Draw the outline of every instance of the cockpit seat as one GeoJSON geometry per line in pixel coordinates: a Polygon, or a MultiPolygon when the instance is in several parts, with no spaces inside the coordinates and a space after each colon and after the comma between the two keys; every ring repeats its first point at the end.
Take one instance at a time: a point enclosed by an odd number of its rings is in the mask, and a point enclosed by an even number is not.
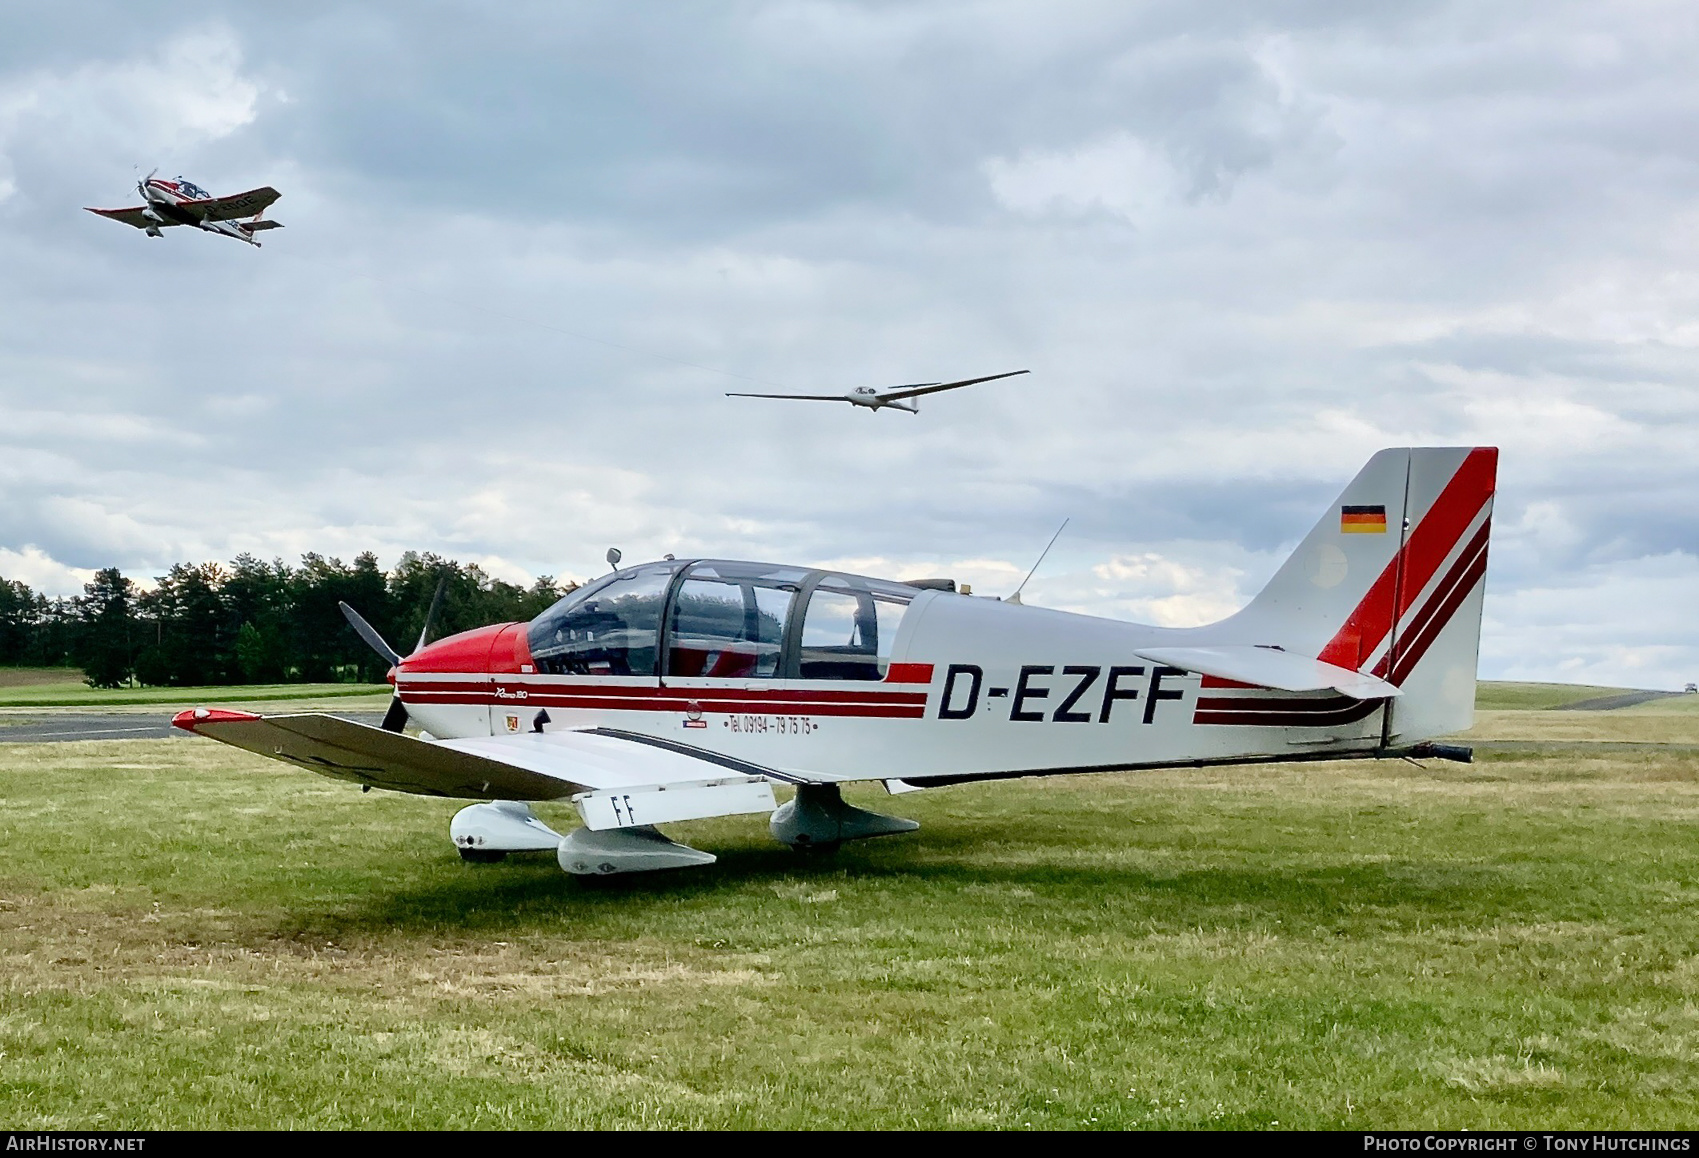
{"type": "Polygon", "coordinates": [[[759,674],[759,655],[756,646],[739,644],[722,640],[676,640],[672,645],[667,674],[679,677],[750,678],[759,674]]]}
{"type": "Polygon", "coordinates": [[[878,682],[882,677],[876,655],[868,654],[863,648],[852,647],[811,647],[804,650],[800,658],[800,676],[806,679],[865,680],[878,682]]]}

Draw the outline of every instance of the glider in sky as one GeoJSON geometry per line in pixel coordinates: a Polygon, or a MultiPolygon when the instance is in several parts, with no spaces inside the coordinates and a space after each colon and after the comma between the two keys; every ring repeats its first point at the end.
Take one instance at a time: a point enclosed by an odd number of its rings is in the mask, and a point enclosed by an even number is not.
{"type": "Polygon", "coordinates": [[[916,384],[880,389],[860,387],[846,394],[783,394],[728,392],[727,397],[746,397],[847,402],[853,405],[876,411],[883,408],[892,408],[918,414],[918,403],[909,401],[924,395],[941,392],[1028,373],[1026,369],[989,376],[949,382],[916,384]]]}
{"type": "Polygon", "coordinates": [[[271,716],[201,707],[174,717],[175,727],[365,787],[479,801],[454,816],[449,834],[465,860],[492,861],[518,851],[552,851],[565,871],[588,876],[711,863],[714,855],[672,841],[655,826],[732,814],[769,813],[772,836],[799,850],[912,830],[916,823],[846,804],[842,784],[882,780],[892,794],[986,780],[1145,769],[1406,756],[1469,760],[1469,750],[1431,742],[1471,725],[1497,453],[1494,447],[1390,449],[1376,453],[1250,605],[1216,624],[1176,630],[978,598],[937,580],[909,585],[803,566],[672,558],[616,571],[571,592],[534,620],[467,631],[399,655],[349,607],[350,624],[393,665],[394,699],[378,728],[315,712],[271,716]],[[584,823],[563,837],[531,811],[532,801],[571,802],[584,823]],[[774,786],[795,791],[779,806],[774,786]]]}
{"type": "Polygon", "coordinates": [[[143,205],[124,209],[105,209],[89,208],[90,212],[142,229],[151,237],[162,236],[160,229],[176,226],[191,226],[237,239],[259,247],[260,243],[252,238],[255,232],[282,227],[279,222],[261,219],[262,213],[282,195],[268,186],[229,196],[215,198],[180,175],[174,182],[150,174],[136,185],[144,200],[143,205]]]}

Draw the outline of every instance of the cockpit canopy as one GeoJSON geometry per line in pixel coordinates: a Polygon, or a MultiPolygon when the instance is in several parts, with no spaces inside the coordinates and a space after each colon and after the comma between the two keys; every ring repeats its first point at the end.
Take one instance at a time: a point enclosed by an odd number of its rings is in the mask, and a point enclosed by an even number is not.
{"type": "Polygon", "coordinates": [[[211,195],[207,192],[180,175],[176,179],[179,193],[186,197],[197,200],[210,199],[211,195]]]}
{"type": "Polygon", "coordinates": [[[920,589],[875,579],[779,565],[708,560],[658,562],[616,572],[569,593],[529,625],[528,644],[538,672],[575,675],[804,679],[877,680],[884,678],[902,617],[920,589]]]}

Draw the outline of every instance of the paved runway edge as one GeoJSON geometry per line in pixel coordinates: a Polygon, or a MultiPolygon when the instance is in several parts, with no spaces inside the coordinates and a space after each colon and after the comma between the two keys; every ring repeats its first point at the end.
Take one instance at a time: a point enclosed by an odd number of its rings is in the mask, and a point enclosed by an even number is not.
{"type": "MultiPolygon", "coordinates": [[[[164,739],[173,737],[169,714],[152,715],[76,713],[44,713],[35,715],[0,718],[0,743],[42,743],[129,739],[164,739]]],[[[382,713],[354,712],[332,714],[342,718],[376,726],[383,718],[382,713]]]]}

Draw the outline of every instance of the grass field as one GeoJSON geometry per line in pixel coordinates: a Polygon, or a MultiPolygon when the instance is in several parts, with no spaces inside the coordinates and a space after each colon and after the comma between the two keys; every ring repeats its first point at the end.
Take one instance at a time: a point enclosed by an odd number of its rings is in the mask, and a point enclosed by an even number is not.
{"type": "Polygon", "coordinates": [[[1511,741],[1471,766],[1387,762],[1105,776],[856,797],[923,821],[920,833],[845,847],[835,860],[803,860],[769,842],[759,816],[677,826],[674,833],[722,857],[708,870],[589,883],[561,873],[548,856],[463,866],[445,838],[454,803],[358,791],[198,739],[0,746],[0,956],[0,1118],[13,1128],[305,1126],[1691,1127],[1699,1097],[1699,697],[1610,713],[1492,712],[1476,738],[1511,741]]]}
{"type": "Polygon", "coordinates": [[[14,667],[0,666],[0,690],[23,687],[50,685],[81,684],[84,678],[83,671],[74,668],[28,667],[14,667]]]}
{"type": "Polygon", "coordinates": [[[1582,701],[1615,695],[1634,690],[1616,687],[1586,685],[1499,681],[1483,681],[1477,685],[1477,708],[1484,710],[1532,710],[1558,708],[1582,701]]]}
{"type": "Polygon", "coordinates": [[[116,706],[158,708],[204,704],[264,703],[289,700],[324,701],[378,696],[386,699],[391,689],[386,685],[336,683],[220,686],[203,688],[159,687],[100,689],[81,683],[58,682],[8,686],[0,685],[0,707],[50,707],[104,709],[116,706]]]}

